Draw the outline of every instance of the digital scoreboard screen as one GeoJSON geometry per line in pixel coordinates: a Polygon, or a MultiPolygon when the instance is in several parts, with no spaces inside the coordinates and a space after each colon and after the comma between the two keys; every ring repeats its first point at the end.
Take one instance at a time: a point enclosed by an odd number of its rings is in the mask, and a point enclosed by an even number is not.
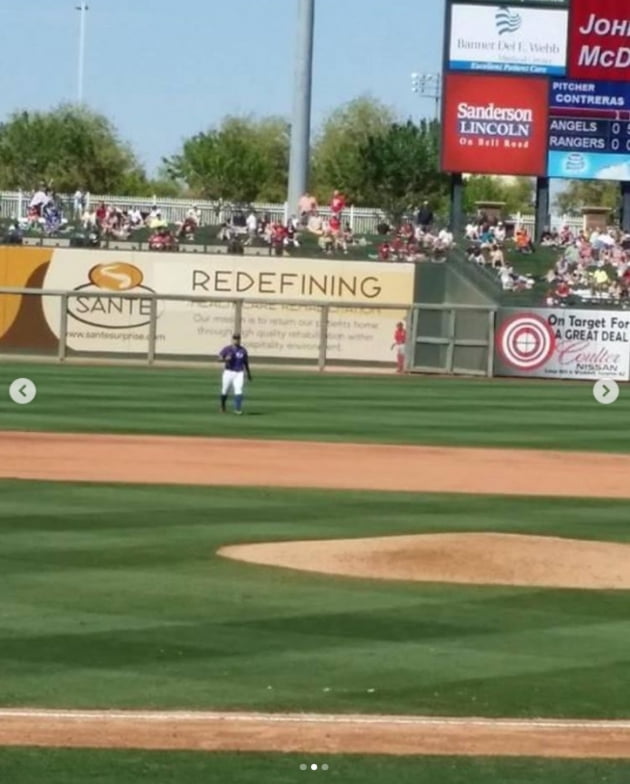
{"type": "Polygon", "coordinates": [[[630,83],[618,82],[593,82],[552,79],[550,85],[548,132],[548,175],[552,177],[582,179],[608,179],[613,180],[630,179],[630,83]]]}

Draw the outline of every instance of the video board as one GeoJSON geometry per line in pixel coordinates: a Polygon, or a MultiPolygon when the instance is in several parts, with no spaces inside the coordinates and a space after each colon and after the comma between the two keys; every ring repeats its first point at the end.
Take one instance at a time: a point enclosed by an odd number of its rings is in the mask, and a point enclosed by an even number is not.
{"type": "Polygon", "coordinates": [[[593,82],[565,80],[552,80],[549,101],[548,176],[563,178],[620,180],[630,178],[630,83],[614,82],[593,82]]]}
{"type": "Polygon", "coordinates": [[[444,54],[444,79],[442,169],[451,172],[544,176],[556,178],[630,180],[630,0],[520,0],[492,4],[486,0],[448,0],[444,54]]]}

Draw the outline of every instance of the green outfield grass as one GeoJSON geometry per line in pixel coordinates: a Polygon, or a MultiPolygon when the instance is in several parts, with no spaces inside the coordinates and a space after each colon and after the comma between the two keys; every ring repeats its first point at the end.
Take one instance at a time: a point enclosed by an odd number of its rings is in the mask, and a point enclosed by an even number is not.
{"type": "Polygon", "coordinates": [[[630,448],[626,424],[630,417],[630,387],[623,385],[620,401],[608,407],[595,404],[589,383],[458,380],[415,377],[345,377],[307,373],[275,373],[255,370],[256,378],[248,393],[246,418],[222,417],[217,410],[219,374],[216,367],[190,370],[39,365],[4,364],[0,371],[0,387],[6,388],[15,377],[31,377],[39,387],[39,397],[29,406],[14,405],[5,393],[0,400],[0,429],[214,436],[458,445],[510,446],[627,452],[630,448]]]}
{"type": "Polygon", "coordinates": [[[630,593],[429,585],[336,578],[241,564],[214,556],[218,546],[229,543],[290,539],[348,537],[447,531],[503,531],[629,542],[628,503],[538,499],[215,488],[84,485],[0,481],[0,704],[5,706],[217,708],[513,716],[628,717],[630,686],[630,593]]]}
{"type": "Polygon", "coordinates": [[[333,784],[480,784],[617,784],[627,784],[630,777],[630,763],[610,761],[587,762],[520,759],[420,758],[363,757],[359,756],[321,757],[317,760],[329,765],[329,771],[301,772],[299,765],[315,760],[311,757],[292,755],[219,754],[151,752],[18,749],[0,749],[0,780],[17,784],[106,784],[135,784],[140,780],[160,784],[296,784],[322,779],[333,784]]]}

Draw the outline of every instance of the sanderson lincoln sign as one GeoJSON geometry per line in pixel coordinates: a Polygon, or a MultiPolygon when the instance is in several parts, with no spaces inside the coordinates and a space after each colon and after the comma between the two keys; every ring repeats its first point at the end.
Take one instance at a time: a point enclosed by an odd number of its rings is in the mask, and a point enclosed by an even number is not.
{"type": "Polygon", "coordinates": [[[568,72],[571,79],[614,81],[627,81],[630,64],[630,5],[627,0],[572,0],[571,9],[571,23],[569,45],[568,72]]]}
{"type": "Polygon", "coordinates": [[[476,5],[455,3],[451,6],[448,69],[452,71],[472,71],[514,74],[529,74],[561,76],[565,74],[568,27],[568,12],[562,8],[508,6],[503,4],[476,5]]]}
{"type": "Polygon", "coordinates": [[[490,103],[485,106],[473,106],[463,102],[458,105],[459,134],[467,136],[485,137],[488,142],[487,146],[493,146],[492,137],[523,140],[525,144],[532,133],[533,113],[531,109],[497,107],[494,103],[490,103]]]}

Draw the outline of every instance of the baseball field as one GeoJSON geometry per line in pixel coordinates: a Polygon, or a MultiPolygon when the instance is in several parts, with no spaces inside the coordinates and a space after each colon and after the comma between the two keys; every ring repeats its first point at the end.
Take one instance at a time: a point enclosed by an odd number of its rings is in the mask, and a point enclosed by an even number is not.
{"type": "Polygon", "coordinates": [[[0,780],[28,784],[224,782],[292,784],[315,777],[342,784],[626,783],[630,778],[630,394],[625,387],[612,407],[595,404],[589,384],[320,375],[255,371],[243,418],[218,413],[218,371],[14,364],[1,366],[0,387],[22,376],[35,381],[39,394],[31,405],[15,406],[4,393],[0,408],[0,780]]]}

